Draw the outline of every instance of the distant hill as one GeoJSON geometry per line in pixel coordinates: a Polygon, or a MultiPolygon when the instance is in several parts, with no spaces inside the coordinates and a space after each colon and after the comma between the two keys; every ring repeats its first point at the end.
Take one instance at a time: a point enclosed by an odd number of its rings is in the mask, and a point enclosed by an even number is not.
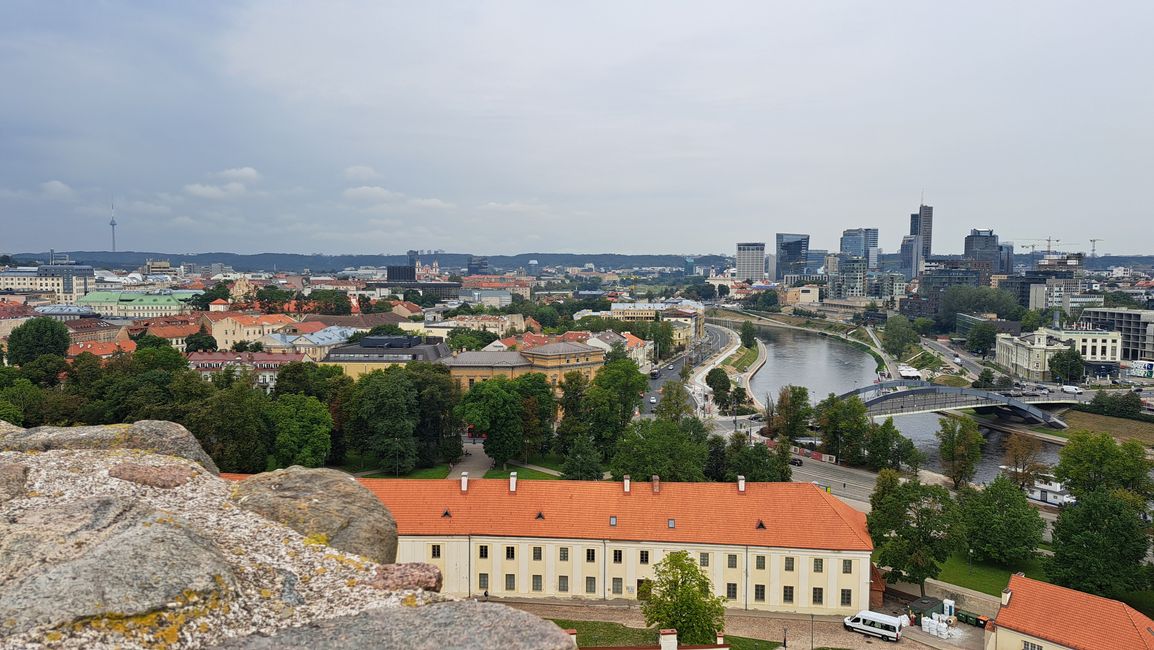
{"type": "MultiPolygon", "coordinates": [[[[57,251],[58,255],[67,254],[71,260],[100,267],[121,268],[136,268],[151,260],[168,260],[174,265],[189,263],[204,265],[222,263],[242,272],[263,271],[299,271],[307,269],[313,272],[331,272],[351,267],[396,265],[408,262],[406,255],[312,255],[285,253],[242,254],[222,252],[191,254],[174,254],[159,252],[118,251],[57,251]]],[[[541,266],[581,266],[590,263],[599,268],[626,268],[659,266],[682,267],[686,257],[678,255],[626,255],[610,253],[588,254],[548,253],[524,253],[511,256],[488,256],[490,267],[494,269],[510,270],[526,266],[530,260],[537,260],[541,266]]],[[[422,261],[430,262],[435,258],[443,268],[465,268],[469,257],[468,253],[442,253],[434,256],[422,256],[422,261]]],[[[20,260],[47,260],[49,252],[13,254],[13,258],[20,260]]],[[[721,265],[725,258],[717,255],[697,257],[698,264],[721,265]]]]}

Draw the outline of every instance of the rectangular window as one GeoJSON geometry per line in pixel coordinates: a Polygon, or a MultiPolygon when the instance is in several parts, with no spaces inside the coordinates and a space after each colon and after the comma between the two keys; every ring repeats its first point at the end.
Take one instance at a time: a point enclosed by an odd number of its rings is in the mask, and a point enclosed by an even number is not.
{"type": "Polygon", "coordinates": [[[765,602],[765,585],[758,584],[754,586],[754,600],[757,602],[765,602]]]}
{"type": "Polygon", "coordinates": [[[590,548],[586,550],[586,562],[591,563],[596,562],[596,556],[595,549],[590,548]]]}
{"type": "Polygon", "coordinates": [[[702,567],[709,567],[709,554],[707,553],[703,552],[699,554],[699,565],[702,567]]]}
{"type": "Polygon", "coordinates": [[[822,573],[824,569],[824,564],[823,559],[819,558],[813,558],[813,572],[818,573],[822,573]]]}
{"type": "Polygon", "coordinates": [[[478,588],[482,590],[487,590],[489,586],[489,575],[486,573],[480,573],[478,577],[478,588]]]}
{"type": "Polygon", "coordinates": [[[558,577],[558,592],[562,593],[566,593],[569,591],[568,576],[563,575],[558,577]]]}
{"type": "Polygon", "coordinates": [[[783,602],[792,604],[794,601],[794,586],[783,586],[783,602]]]}
{"type": "Polygon", "coordinates": [[[790,572],[794,571],[794,557],[785,557],[784,560],[784,571],[790,572]]]}
{"type": "Polygon", "coordinates": [[[853,571],[853,560],[842,560],[842,574],[851,574],[853,571]]]}
{"type": "Polygon", "coordinates": [[[596,593],[596,577],[586,577],[586,594],[592,594],[596,593]]]}
{"type": "Polygon", "coordinates": [[[618,549],[614,549],[612,553],[613,553],[613,564],[621,564],[623,560],[623,554],[622,550],[618,549]]]}
{"type": "Polygon", "coordinates": [[[612,578],[612,593],[618,595],[623,594],[623,579],[618,577],[612,578]]]}
{"type": "Polygon", "coordinates": [[[541,592],[543,589],[543,579],[541,575],[536,574],[532,576],[532,590],[535,592],[541,592]]]}
{"type": "Polygon", "coordinates": [[[561,547],[559,550],[559,561],[563,562],[567,562],[569,559],[569,547],[561,547]]]}
{"type": "Polygon", "coordinates": [[[532,561],[542,561],[542,547],[538,546],[532,547],[532,561]]]}
{"type": "Polygon", "coordinates": [[[610,517],[610,522],[609,522],[611,527],[616,527],[617,525],[617,517],[612,515],[610,517]]]}
{"type": "Polygon", "coordinates": [[[506,560],[515,560],[515,546],[507,546],[505,550],[505,556],[506,560]]]}
{"type": "Polygon", "coordinates": [[[735,554],[729,554],[727,560],[727,567],[731,569],[736,569],[738,565],[738,556],[735,554]]]}
{"type": "Polygon", "coordinates": [[[431,546],[431,556],[433,559],[437,559],[441,557],[441,547],[438,543],[431,546]]]}
{"type": "Polygon", "coordinates": [[[726,583],[726,598],[730,600],[736,600],[737,596],[737,583],[726,583]]]}
{"type": "Polygon", "coordinates": [[[1043,650],[1043,646],[1029,641],[1023,640],[1023,650],[1043,650]]]}
{"type": "Polygon", "coordinates": [[[840,596],[840,604],[844,607],[848,607],[852,605],[852,597],[853,593],[851,589],[841,589],[840,596]]]}
{"type": "Polygon", "coordinates": [[[812,605],[822,605],[824,596],[823,587],[814,587],[812,591],[812,605]]]}
{"type": "Polygon", "coordinates": [[[649,551],[645,550],[641,550],[639,556],[640,554],[640,564],[645,565],[649,565],[649,551]]]}
{"type": "Polygon", "coordinates": [[[489,556],[488,550],[489,551],[488,545],[480,545],[478,551],[479,549],[479,559],[487,559],[489,556]]]}
{"type": "Polygon", "coordinates": [[[515,574],[505,574],[505,591],[516,591],[516,578],[515,574]]]}
{"type": "Polygon", "coordinates": [[[755,556],[755,570],[765,570],[765,556],[755,556]]]}

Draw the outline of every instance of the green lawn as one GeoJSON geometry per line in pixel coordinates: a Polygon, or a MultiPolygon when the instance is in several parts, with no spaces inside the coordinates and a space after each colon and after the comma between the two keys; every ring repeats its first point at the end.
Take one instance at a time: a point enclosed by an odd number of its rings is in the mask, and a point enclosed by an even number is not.
{"type": "MultiPolygon", "coordinates": [[[[658,632],[656,628],[641,629],[627,627],[616,623],[592,621],[579,621],[553,618],[553,622],[563,629],[576,629],[578,648],[592,648],[604,646],[633,646],[654,645],[658,644],[658,632]]],[[[780,643],[727,635],[726,640],[733,650],[771,650],[779,647],[780,643]]]]}
{"type": "Polygon", "coordinates": [[[739,347],[737,351],[726,360],[723,364],[732,366],[738,372],[744,372],[757,359],[758,351],[756,346],[752,348],[739,347]]]}
{"type": "Polygon", "coordinates": [[[496,468],[490,470],[485,474],[483,478],[490,479],[495,479],[508,478],[511,472],[516,471],[519,480],[559,480],[560,477],[530,469],[511,465],[507,470],[496,468]]]}
{"type": "Polygon", "coordinates": [[[935,377],[934,378],[932,383],[940,385],[956,387],[968,387],[971,385],[971,381],[963,377],[956,375],[943,374],[935,377]]]}
{"type": "Polygon", "coordinates": [[[1040,559],[1035,558],[1021,566],[1009,568],[975,561],[970,567],[965,553],[955,553],[943,566],[941,573],[937,579],[941,581],[975,590],[998,597],[1007,585],[1011,574],[1022,571],[1029,577],[1041,580],[1046,580],[1040,559]]]}
{"type": "Polygon", "coordinates": [[[367,476],[367,478],[394,478],[417,479],[446,479],[450,470],[448,464],[441,464],[430,468],[416,469],[408,474],[401,476],[396,476],[386,473],[375,474],[367,476]]]}
{"type": "Polygon", "coordinates": [[[536,465],[559,471],[563,471],[563,466],[565,461],[564,457],[558,454],[550,453],[551,454],[539,455],[530,457],[527,462],[530,464],[536,465]]]}

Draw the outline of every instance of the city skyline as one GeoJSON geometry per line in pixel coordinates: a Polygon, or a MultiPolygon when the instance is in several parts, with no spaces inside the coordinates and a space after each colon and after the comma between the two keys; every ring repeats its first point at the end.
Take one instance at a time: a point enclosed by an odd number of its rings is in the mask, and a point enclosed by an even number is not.
{"type": "Polygon", "coordinates": [[[16,1],[0,29],[0,82],[15,91],[0,109],[0,214],[5,215],[4,252],[111,248],[110,205],[115,200],[118,250],[362,253],[438,247],[498,255],[532,250],[697,253],[729,251],[734,241],[770,241],[776,232],[805,230],[816,248],[836,250],[841,231],[864,224],[879,228],[881,249],[896,252],[918,198],[937,209],[934,254],[959,253],[970,228],[994,228],[1005,241],[1060,239],[1062,248],[1116,254],[1146,252],[1144,171],[1154,166],[1147,116],[1154,110],[1154,88],[1131,83],[1133,62],[1151,59],[1154,47],[1144,38],[1154,7],[1133,1],[1095,10],[1036,2],[1007,8],[989,2],[946,7],[900,2],[869,8],[847,3],[812,6],[735,5],[723,14],[693,6],[592,4],[570,7],[486,3],[461,7],[247,3],[161,6],[123,1],[69,8],[16,1]],[[1102,197],[1110,197],[1110,211],[1128,218],[1102,218],[1102,197]]]}

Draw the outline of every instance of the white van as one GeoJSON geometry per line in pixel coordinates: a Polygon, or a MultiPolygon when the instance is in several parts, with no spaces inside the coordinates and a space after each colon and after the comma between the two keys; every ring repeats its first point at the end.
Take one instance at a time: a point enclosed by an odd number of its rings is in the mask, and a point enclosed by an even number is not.
{"type": "Polygon", "coordinates": [[[848,630],[861,633],[870,636],[876,636],[882,639],[897,642],[901,637],[901,632],[903,625],[903,619],[866,610],[864,610],[855,615],[844,619],[844,627],[848,630]]]}
{"type": "Polygon", "coordinates": [[[1074,394],[1079,395],[1084,393],[1084,390],[1080,387],[1068,385],[1062,385],[1061,389],[1063,393],[1074,394]]]}

